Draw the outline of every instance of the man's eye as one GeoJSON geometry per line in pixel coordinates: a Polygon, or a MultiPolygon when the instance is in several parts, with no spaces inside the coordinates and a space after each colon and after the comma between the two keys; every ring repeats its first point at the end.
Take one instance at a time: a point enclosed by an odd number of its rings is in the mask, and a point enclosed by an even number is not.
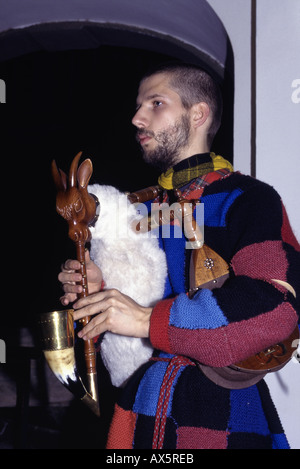
{"type": "Polygon", "coordinates": [[[160,101],[154,101],[153,103],[154,107],[158,107],[162,105],[162,102],[160,101]]]}

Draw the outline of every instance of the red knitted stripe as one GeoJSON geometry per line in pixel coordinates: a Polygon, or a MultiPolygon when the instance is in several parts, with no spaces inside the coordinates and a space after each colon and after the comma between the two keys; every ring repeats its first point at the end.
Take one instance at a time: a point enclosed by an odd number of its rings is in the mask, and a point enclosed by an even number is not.
{"type": "Polygon", "coordinates": [[[114,413],[108,436],[107,445],[107,449],[132,449],[133,444],[136,421],[137,416],[134,412],[123,409],[116,404],[114,413]]]}
{"type": "Polygon", "coordinates": [[[253,244],[242,249],[234,256],[231,262],[232,267],[236,275],[244,275],[256,279],[270,280],[271,279],[278,279],[286,281],[286,275],[288,268],[288,262],[286,257],[286,253],[283,248],[281,241],[265,241],[265,242],[253,244]]]}
{"type": "Polygon", "coordinates": [[[220,367],[227,366],[247,358],[271,345],[286,339],[292,332],[296,326],[298,317],[295,311],[290,304],[284,302],[272,311],[251,319],[233,323],[226,326],[211,330],[204,329],[192,330],[178,329],[170,325],[170,340],[175,353],[188,356],[204,364],[215,367],[220,367]]]}
{"type": "Polygon", "coordinates": [[[230,432],[223,431],[219,431],[205,428],[187,427],[179,427],[177,431],[178,438],[177,441],[177,449],[227,449],[227,438],[230,432]]]}
{"type": "Polygon", "coordinates": [[[173,353],[171,345],[169,338],[169,323],[170,309],[173,303],[174,298],[171,299],[163,300],[157,303],[152,312],[150,322],[150,340],[153,347],[159,350],[169,353],[173,353]]]}

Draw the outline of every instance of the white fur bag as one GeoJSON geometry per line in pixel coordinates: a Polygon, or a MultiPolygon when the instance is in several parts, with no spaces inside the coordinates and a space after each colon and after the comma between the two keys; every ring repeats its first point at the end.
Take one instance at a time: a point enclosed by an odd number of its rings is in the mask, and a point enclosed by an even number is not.
{"type": "MultiPolygon", "coordinates": [[[[149,233],[137,233],[132,226],[142,217],[137,212],[136,207],[128,201],[127,196],[111,186],[103,186],[95,184],[88,187],[89,192],[96,195],[100,203],[100,214],[95,226],[91,231],[92,235],[91,248],[91,257],[102,271],[106,289],[114,288],[129,296],[139,304],[145,307],[153,306],[163,295],[167,271],[165,253],[159,248],[158,239],[149,233]]],[[[137,369],[151,357],[153,349],[148,339],[143,339],[128,337],[106,332],[101,343],[101,355],[104,363],[110,374],[112,385],[122,387],[137,369]]]]}

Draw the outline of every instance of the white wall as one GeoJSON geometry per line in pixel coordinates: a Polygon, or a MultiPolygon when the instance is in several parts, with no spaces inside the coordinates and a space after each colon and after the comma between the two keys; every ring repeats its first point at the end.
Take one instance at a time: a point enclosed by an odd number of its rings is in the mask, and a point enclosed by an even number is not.
{"type": "MultiPolygon", "coordinates": [[[[256,76],[257,84],[256,114],[257,124],[256,154],[257,178],[269,183],[279,192],[285,204],[294,231],[300,241],[300,211],[298,207],[300,200],[300,184],[299,180],[300,164],[300,0],[257,0],[257,72],[256,76]]],[[[251,0],[208,0],[222,21],[231,39],[235,56],[235,67],[236,73],[234,142],[235,168],[250,175],[250,141],[251,119],[250,107],[251,89],[251,0]]],[[[292,448],[300,449],[300,365],[295,359],[280,372],[269,374],[266,380],[292,448]]]]}
{"type": "MultiPolygon", "coordinates": [[[[299,208],[300,194],[299,174],[300,170],[300,102],[295,102],[292,85],[295,79],[300,79],[300,0],[258,0],[257,5],[257,177],[273,185],[280,194],[287,209],[291,224],[299,241],[300,239],[300,212],[299,208]]],[[[293,448],[300,448],[300,363],[293,362],[277,374],[269,375],[267,381],[272,391],[280,416],[287,430],[289,440],[293,448]]]]}
{"type": "Polygon", "coordinates": [[[249,124],[251,121],[251,108],[250,104],[251,96],[251,61],[250,57],[251,49],[251,42],[250,38],[251,28],[251,0],[208,0],[208,2],[213,8],[223,23],[229,35],[233,48],[235,59],[235,97],[234,114],[235,118],[234,123],[234,168],[246,174],[250,174],[250,135],[251,127],[249,124]]]}
{"type": "Polygon", "coordinates": [[[300,212],[299,208],[300,192],[299,176],[300,164],[300,103],[292,102],[292,96],[295,90],[292,86],[293,81],[300,78],[300,0],[258,0],[257,5],[257,177],[271,184],[277,189],[286,205],[290,220],[298,239],[300,239],[300,212]]]}

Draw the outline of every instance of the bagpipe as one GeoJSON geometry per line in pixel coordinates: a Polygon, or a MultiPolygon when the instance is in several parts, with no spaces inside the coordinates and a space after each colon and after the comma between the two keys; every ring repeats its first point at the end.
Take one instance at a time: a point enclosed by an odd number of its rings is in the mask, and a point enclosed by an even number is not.
{"type": "MultiPolygon", "coordinates": [[[[39,327],[41,339],[41,345],[46,361],[61,383],[76,397],[82,400],[96,415],[100,416],[95,344],[93,340],[84,341],[83,351],[85,367],[84,378],[80,376],[76,362],[73,310],[68,309],[40,314],[39,327]]],[[[199,200],[188,200],[183,198],[180,190],[175,190],[176,202],[171,208],[158,205],[158,209],[134,222],[134,230],[138,233],[145,233],[176,220],[184,227],[184,234],[190,245],[191,251],[189,273],[189,289],[187,293],[191,299],[202,288],[221,288],[230,276],[229,265],[220,255],[204,243],[203,233],[194,215],[199,200]]],[[[68,176],[52,162],[52,175],[57,189],[56,210],[68,223],[69,229],[68,236],[76,245],[76,256],[80,266],[82,292],[80,298],[89,296],[85,261],[85,246],[92,238],[90,229],[97,221],[101,204],[96,195],[89,193],[88,186],[93,170],[92,161],[87,159],[78,167],[82,153],[78,153],[72,161],[68,176]]],[[[214,368],[198,363],[199,367],[208,378],[221,386],[233,389],[244,388],[256,383],[264,377],[266,373],[279,370],[289,362],[295,353],[299,342],[299,330],[297,326],[289,338],[277,344],[273,344],[245,360],[223,368],[214,368]]],[[[162,189],[158,186],[153,186],[126,195],[129,203],[138,205],[161,197],[162,189]]],[[[276,282],[294,294],[294,290],[288,283],[273,279],[276,282]]],[[[79,326],[83,327],[90,321],[90,317],[79,320],[79,326]]]]}

